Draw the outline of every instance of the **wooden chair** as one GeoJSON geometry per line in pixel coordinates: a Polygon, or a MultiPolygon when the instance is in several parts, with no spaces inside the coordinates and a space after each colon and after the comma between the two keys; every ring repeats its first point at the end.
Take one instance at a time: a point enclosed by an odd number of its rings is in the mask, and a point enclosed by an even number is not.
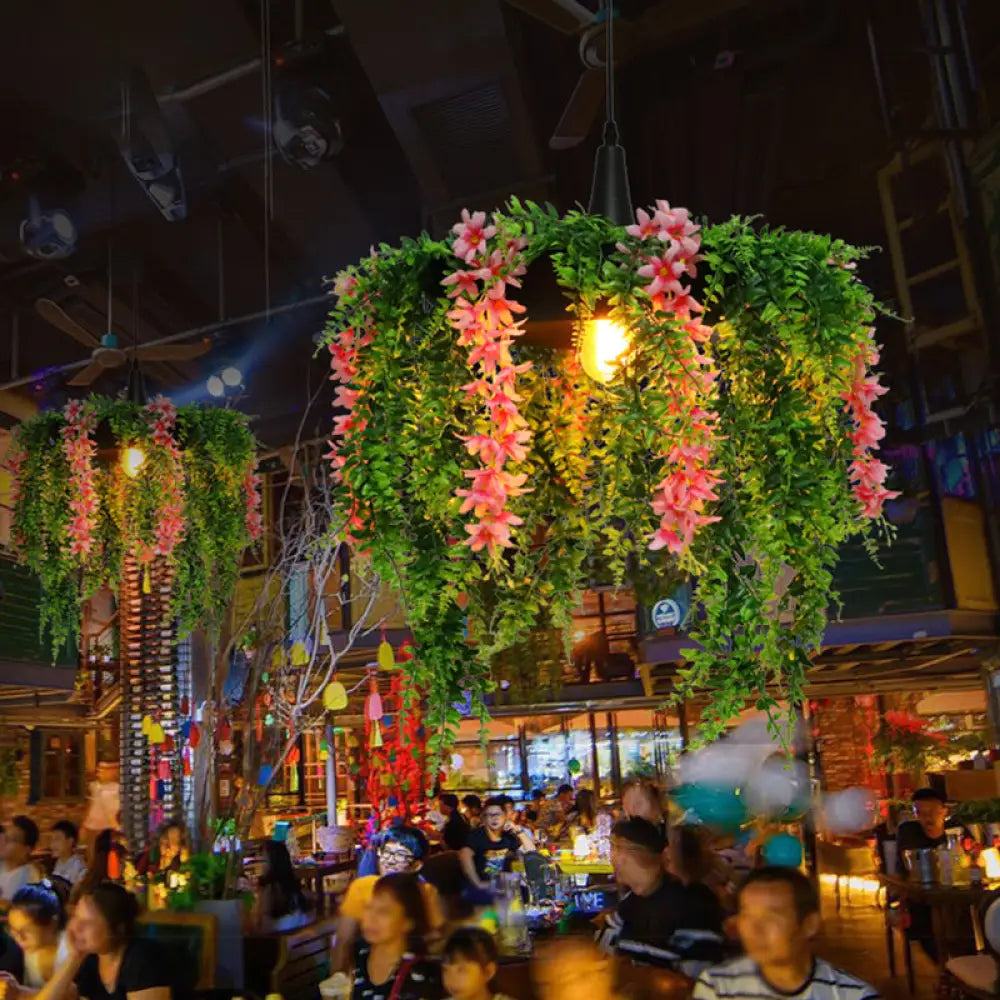
{"type": "Polygon", "coordinates": [[[984,949],[976,954],[955,957],[948,960],[945,967],[945,975],[950,978],[951,991],[976,1000],[996,1000],[998,993],[997,987],[1000,976],[1000,894],[990,894],[979,907],[979,921],[984,949]]]}
{"type": "Polygon", "coordinates": [[[181,984],[189,990],[206,991],[214,988],[218,942],[218,921],[213,913],[146,911],[140,918],[138,926],[139,936],[159,943],[168,951],[187,981],[181,984]]]}
{"type": "Polygon", "coordinates": [[[245,945],[246,985],[250,991],[261,994],[280,994],[284,1000],[315,1000],[319,984],[330,975],[331,946],[337,923],[335,916],[327,916],[293,931],[248,937],[245,945]]]}

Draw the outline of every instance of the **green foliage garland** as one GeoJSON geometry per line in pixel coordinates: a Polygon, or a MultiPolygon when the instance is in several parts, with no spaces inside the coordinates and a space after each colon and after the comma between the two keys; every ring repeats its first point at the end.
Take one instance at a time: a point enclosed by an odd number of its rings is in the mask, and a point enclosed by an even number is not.
{"type": "Polygon", "coordinates": [[[530,334],[513,347],[514,363],[533,362],[517,379],[518,407],[532,433],[531,449],[515,470],[526,475],[525,490],[506,504],[520,521],[511,549],[471,551],[455,491],[471,464],[460,437],[484,432],[483,410],[464,388],[474,377],[448,315],[455,305],[440,282],[457,267],[451,241],[422,237],[379,250],[340,277],[326,337],[351,408],[334,453],[343,478],[342,511],[356,545],[371,552],[377,571],[401,593],[417,645],[416,683],[428,689],[435,721],[428,725],[433,749],[442,751],[458,725],[461,691],[479,698],[491,689],[490,660],[540,629],[565,629],[596,564],[617,584],[658,593],[681,573],[697,577],[698,612],[692,616],[692,645],[677,693],[708,692],[707,732],[712,733],[749,701],[770,712],[780,697],[800,702],[806,666],[823,633],[838,545],[883,523],[863,515],[847,470],[857,453],[843,401],[856,378],[878,307],[852,270],[864,252],[827,236],[771,230],[740,218],[701,231],[700,296],[715,334],[702,348],[721,373],[716,386],[700,386],[704,407],[718,414],[713,462],[721,480],[711,512],[719,521],[703,529],[679,556],[649,549],[660,520],[650,506],[654,485],[665,475],[664,449],[694,432],[691,414],[675,405],[678,380],[687,377],[683,320],[652,307],[637,272],[648,243],[599,217],[574,212],[560,218],[552,209],[515,201],[493,217],[499,246],[521,246],[530,286],[533,263],[549,258],[575,320],[584,321],[603,303],[633,332],[633,351],[615,378],[603,385],[585,377],[572,353],[531,345],[530,334]]]}
{"type": "Polygon", "coordinates": [[[174,570],[173,606],[184,632],[199,626],[219,628],[239,572],[241,554],[253,540],[258,497],[248,478],[254,468],[256,444],[243,415],[235,411],[187,406],[176,410],[176,423],[156,429],[157,405],[171,407],[164,401],[143,408],[126,400],[95,397],[74,406],[87,419],[92,439],[111,433],[115,447],[103,455],[91,441],[92,461],[84,462],[84,475],[96,497],[86,545],[71,543],[76,480],[62,443],[69,429],[65,411],[46,411],[20,424],[14,431],[15,498],[12,534],[19,559],[39,576],[42,586],[41,628],[50,635],[53,655],[80,631],[80,602],[104,586],[117,588],[125,555],[132,554],[144,563],[163,551],[164,540],[169,538],[167,558],[174,570]],[[126,448],[139,448],[146,458],[134,477],[126,475],[117,457],[126,448]],[[179,509],[169,507],[173,495],[178,495],[179,509]]]}

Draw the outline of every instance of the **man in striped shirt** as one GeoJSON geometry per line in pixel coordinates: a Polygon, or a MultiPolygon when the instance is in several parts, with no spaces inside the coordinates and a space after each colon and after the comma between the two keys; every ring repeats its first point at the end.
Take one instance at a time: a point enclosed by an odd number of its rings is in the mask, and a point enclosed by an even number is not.
{"type": "Polygon", "coordinates": [[[841,1000],[879,1000],[877,991],[866,983],[813,955],[812,943],[820,925],[819,897],[813,882],[797,869],[765,866],[752,872],[738,891],[737,927],[746,956],[707,971],[698,978],[692,1000],[841,1000]]]}

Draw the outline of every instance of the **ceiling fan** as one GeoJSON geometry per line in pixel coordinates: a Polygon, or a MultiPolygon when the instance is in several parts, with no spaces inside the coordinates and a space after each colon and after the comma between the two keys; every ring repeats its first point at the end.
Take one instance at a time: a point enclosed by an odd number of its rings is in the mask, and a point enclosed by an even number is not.
{"type": "Polygon", "coordinates": [[[106,371],[124,366],[131,359],[141,362],[181,362],[193,360],[207,353],[212,346],[207,340],[190,344],[168,344],[127,347],[120,346],[118,338],[111,330],[99,337],[70,316],[56,301],[41,297],[35,303],[36,312],[50,324],[87,347],[92,348],[91,361],[66,384],[73,386],[89,386],[106,371]]]}
{"type": "MultiPolygon", "coordinates": [[[[601,111],[605,95],[605,28],[603,11],[593,11],[576,0],[506,0],[507,4],[518,9],[560,33],[579,36],[579,50],[583,70],[549,142],[552,150],[563,150],[575,147],[591,133],[601,111]]],[[[615,63],[619,69],[639,55],[678,42],[684,32],[697,28],[714,18],[747,6],[751,0],[702,0],[697,4],[679,4],[672,1],[650,4],[635,18],[625,18],[615,15],[615,63]]]]}

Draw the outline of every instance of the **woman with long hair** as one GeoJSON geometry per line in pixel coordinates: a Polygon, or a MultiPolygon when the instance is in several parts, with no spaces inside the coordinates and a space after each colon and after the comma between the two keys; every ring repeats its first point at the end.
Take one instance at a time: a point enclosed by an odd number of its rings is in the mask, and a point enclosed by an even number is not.
{"type": "Polygon", "coordinates": [[[586,834],[592,833],[596,827],[597,821],[597,813],[596,798],[594,792],[587,788],[580,788],[576,794],[572,814],[571,829],[586,834]]]}
{"type": "Polygon", "coordinates": [[[269,932],[291,930],[308,922],[310,909],[307,898],[301,889],[286,844],[269,839],[264,845],[265,853],[265,867],[258,881],[258,891],[255,908],[255,922],[259,929],[269,932]]]}
{"type": "Polygon", "coordinates": [[[384,875],[377,883],[361,922],[361,937],[355,946],[355,967],[352,1000],[433,1000],[440,995],[440,969],[425,960],[428,919],[421,883],[415,875],[403,873],[384,875]]]}

